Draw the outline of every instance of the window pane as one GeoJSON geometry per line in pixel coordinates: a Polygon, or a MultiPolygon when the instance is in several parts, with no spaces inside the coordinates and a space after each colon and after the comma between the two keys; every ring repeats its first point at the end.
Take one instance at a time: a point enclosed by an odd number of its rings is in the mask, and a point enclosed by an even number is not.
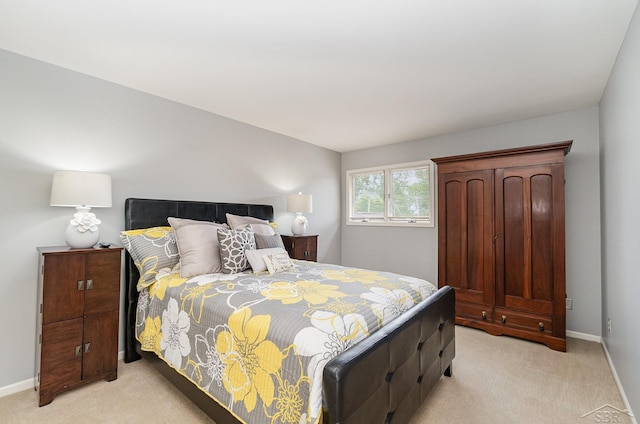
{"type": "Polygon", "coordinates": [[[382,226],[400,226],[433,227],[434,223],[432,219],[433,207],[433,198],[431,181],[433,169],[430,161],[423,161],[347,171],[347,225],[382,226]]]}
{"type": "Polygon", "coordinates": [[[391,172],[391,207],[390,216],[397,218],[427,218],[430,216],[429,205],[429,171],[428,167],[422,167],[420,168],[393,170],[391,172]]]}
{"type": "Polygon", "coordinates": [[[353,188],[352,211],[351,216],[361,218],[380,218],[384,217],[384,172],[376,172],[372,173],[353,175],[353,188]]]}

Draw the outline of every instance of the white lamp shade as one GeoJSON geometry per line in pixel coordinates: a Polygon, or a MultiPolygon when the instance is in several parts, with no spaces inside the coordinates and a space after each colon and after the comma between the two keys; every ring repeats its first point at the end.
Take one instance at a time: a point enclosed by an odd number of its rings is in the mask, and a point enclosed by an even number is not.
{"type": "Polygon", "coordinates": [[[298,194],[290,194],[288,197],[288,212],[305,213],[312,213],[312,195],[308,194],[296,193],[298,194]]]}
{"type": "Polygon", "coordinates": [[[56,171],[53,176],[53,180],[50,201],[50,206],[59,206],[74,207],[78,206],[99,207],[112,207],[111,177],[106,174],[76,171],[56,171]]]}

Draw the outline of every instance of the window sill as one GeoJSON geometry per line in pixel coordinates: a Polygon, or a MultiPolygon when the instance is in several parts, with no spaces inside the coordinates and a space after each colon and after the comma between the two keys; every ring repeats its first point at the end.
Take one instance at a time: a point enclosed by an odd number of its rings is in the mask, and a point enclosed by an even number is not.
{"type": "Polygon", "coordinates": [[[424,222],[390,221],[347,221],[346,224],[348,226],[364,226],[387,227],[411,227],[432,228],[435,226],[433,222],[424,222]]]}

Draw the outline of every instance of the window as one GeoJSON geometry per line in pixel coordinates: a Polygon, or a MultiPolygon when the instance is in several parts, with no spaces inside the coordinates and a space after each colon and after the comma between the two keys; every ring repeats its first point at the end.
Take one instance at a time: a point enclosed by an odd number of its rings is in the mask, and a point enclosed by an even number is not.
{"type": "Polygon", "coordinates": [[[347,225],[423,226],[428,227],[434,227],[433,212],[433,189],[431,184],[433,177],[433,164],[430,160],[396,165],[347,171],[347,225]]]}

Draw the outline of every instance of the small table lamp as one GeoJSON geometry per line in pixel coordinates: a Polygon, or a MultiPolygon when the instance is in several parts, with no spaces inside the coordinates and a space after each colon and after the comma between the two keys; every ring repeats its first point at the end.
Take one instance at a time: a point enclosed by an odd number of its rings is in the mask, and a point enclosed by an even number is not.
{"type": "Polygon", "coordinates": [[[53,175],[50,203],[51,206],[75,207],[76,211],[65,233],[65,241],[71,248],[89,248],[98,243],[100,237],[98,225],[102,222],[90,211],[91,207],[112,207],[111,177],[105,174],[76,171],[56,171],[53,175]]]}
{"type": "Polygon", "coordinates": [[[306,227],[308,222],[307,218],[303,216],[303,213],[308,213],[312,212],[312,196],[309,194],[303,194],[300,192],[296,194],[290,194],[288,197],[288,211],[297,213],[293,221],[292,226],[292,233],[295,235],[301,235],[305,233],[306,227]]]}

